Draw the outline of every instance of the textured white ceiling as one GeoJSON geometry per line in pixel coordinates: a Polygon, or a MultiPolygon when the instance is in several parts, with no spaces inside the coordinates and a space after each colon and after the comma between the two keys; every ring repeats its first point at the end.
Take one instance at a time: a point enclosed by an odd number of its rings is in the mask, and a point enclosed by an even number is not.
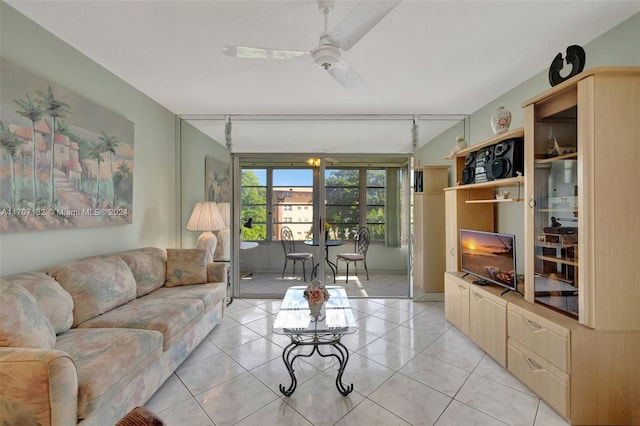
{"type": "MultiPolygon", "coordinates": [[[[640,10],[640,1],[403,1],[357,44],[343,54],[370,87],[365,93],[354,94],[345,90],[323,71],[304,61],[272,61],[240,60],[224,56],[220,49],[225,45],[245,45],[288,49],[309,50],[317,45],[323,22],[315,1],[308,0],[286,1],[98,1],[80,0],[12,1],[8,4],[176,114],[469,114],[541,71],[548,68],[552,58],[571,44],[585,44],[640,10]]],[[[330,19],[329,28],[335,27],[356,3],[338,0],[330,19]]]]}

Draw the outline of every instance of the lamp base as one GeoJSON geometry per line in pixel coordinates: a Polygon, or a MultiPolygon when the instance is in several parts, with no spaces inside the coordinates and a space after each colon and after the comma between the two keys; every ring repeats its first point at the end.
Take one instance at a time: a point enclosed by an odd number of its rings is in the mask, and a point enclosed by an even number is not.
{"type": "Polygon", "coordinates": [[[229,227],[221,230],[217,232],[218,243],[216,248],[214,252],[214,259],[223,259],[225,260],[230,259],[230,234],[229,227]]]}
{"type": "Polygon", "coordinates": [[[204,231],[198,238],[198,248],[205,249],[206,255],[206,263],[213,262],[215,249],[216,249],[218,239],[213,232],[209,231],[204,231]]]}

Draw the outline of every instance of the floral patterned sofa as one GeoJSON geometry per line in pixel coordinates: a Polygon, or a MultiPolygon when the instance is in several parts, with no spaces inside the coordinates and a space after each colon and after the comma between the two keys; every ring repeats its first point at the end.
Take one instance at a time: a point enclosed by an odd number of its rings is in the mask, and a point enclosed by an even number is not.
{"type": "Polygon", "coordinates": [[[0,425],[113,425],[132,408],[144,404],[219,322],[224,314],[227,285],[226,263],[206,263],[204,250],[142,248],[108,255],[101,255],[64,263],[42,272],[28,272],[0,278],[0,425]]]}

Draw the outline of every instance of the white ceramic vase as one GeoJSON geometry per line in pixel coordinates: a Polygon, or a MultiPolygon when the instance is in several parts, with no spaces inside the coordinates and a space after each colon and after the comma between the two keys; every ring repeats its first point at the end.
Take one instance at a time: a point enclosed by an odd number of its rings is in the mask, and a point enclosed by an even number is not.
{"type": "Polygon", "coordinates": [[[496,109],[496,111],[492,114],[490,122],[494,133],[497,135],[506,132],[509,128],[511,121],[511,113],[502,106],[501,106],[496,109]]]}
{"type": "Polygon", "coordinates": [[[309,302],[309,307],[311,316],[316,317],[320,315],[322,307],[324,302],[315,303],[309,302]]]}
{"type": "Polygon", "coordinates": [[[466,140],[462,136],[458,136],[456,139],[455,150],[458,151],[465,149],[468,147],[468,144],[466,140]]]}

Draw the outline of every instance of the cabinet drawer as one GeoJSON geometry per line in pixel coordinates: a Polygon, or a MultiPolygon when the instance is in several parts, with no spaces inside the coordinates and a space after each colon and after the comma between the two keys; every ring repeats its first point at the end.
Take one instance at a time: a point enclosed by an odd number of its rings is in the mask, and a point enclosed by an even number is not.
{"type": "Polygon", "coordinates": [[[559,325],[522,308],[521,307],[510,303],[508,307],[507,330],[508,337],[519,342],[546,360],[550,362],[565,372],[570,372],[569,342],[570,336],[569,330],[559,325]]]}
{"type": "Polygon", "coordinates": [[[569,418],[570,412],[570,396],[569,375],[559,369],[522,345],[513,339],[509,339],[507,347],[508,357],[508,370],[515,376],[536,393],[560,414],[565,418],[569,418]]]}

